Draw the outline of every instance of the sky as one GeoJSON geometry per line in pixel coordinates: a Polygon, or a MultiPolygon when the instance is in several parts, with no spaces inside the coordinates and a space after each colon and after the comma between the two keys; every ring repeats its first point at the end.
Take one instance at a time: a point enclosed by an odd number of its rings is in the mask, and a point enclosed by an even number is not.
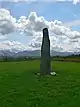
{"type": "Polygon", "coordinates": [[[31,50],[40,49],[42,41],[42,29],[46,27],[48,28],[49,32],[50,39],[51,45],[51,50],[59,51],[76,52],[80,52],[80,11],[79,13],[80,7],[80,1],[78,0],[0,0],[0,50],[3,49],[5,50],[6,49],[12,50],[14,48],[24,50],[31,50]]]}

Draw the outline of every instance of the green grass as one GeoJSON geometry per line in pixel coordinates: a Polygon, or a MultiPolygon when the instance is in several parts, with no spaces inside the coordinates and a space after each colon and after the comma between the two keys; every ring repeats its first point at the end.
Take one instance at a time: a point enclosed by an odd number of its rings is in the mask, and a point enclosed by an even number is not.
{"type": "Polygon", "coordinates": [[[58,75],[56,76],[52,76],[40,77],[35,75],[34,72],[38,72],[39,70],[39,66],[40,62],[36,60],[34,61],[30,61],[12,62],[0,62],[0,107],[79,107],[80,105],[80,63],[64,62],[52,62],[52,67],[53,71],[57,72],[58,75]]]}

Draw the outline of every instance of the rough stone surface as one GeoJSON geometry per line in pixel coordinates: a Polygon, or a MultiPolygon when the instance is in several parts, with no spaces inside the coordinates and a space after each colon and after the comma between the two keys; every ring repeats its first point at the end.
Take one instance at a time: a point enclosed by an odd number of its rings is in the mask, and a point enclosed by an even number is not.
{"type": "Polygon", "coordinates": [[[43,30],[43,37],[41,49],[41,58],[40,71],[41,76],[42,75],[46,75],[51,73],[51,63],[50,50],[50,42],[49,37],[48,30],[49,29],[45,28],[43,30]]]}

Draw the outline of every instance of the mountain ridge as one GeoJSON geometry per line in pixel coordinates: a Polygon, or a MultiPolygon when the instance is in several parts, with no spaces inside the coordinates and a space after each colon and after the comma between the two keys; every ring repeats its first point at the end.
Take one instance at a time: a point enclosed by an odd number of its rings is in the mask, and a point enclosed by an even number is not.
{"type": "MultiPolygon", "coordinates": [[[[0,50],[0,57],[5,57],[3,56],[12,57],[16,57],[14,58],[19,57],[25,57],[29,56],[32,57],[30,56],[35,57],[40,57],[41,55],[41,54],[40,50],[34,50],[30,51],[32,50],[28,51],[29,50],[14,52],[16,51],[4,50],[0,50]]],[[[77,55],[75,54],[80,54],[80,52],[76,53],[78,52],[63,52],[51,51],[51,56],[66,56],[74,54],[77,55]]]]}

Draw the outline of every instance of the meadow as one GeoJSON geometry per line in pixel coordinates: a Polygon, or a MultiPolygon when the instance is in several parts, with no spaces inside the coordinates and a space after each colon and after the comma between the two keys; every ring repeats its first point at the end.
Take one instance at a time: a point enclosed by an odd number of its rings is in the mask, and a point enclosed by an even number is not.
{"type": "Polygon", "coordinates": [[[57,74],[57,76],[49,76],[42,77],[35,75],[35,72],[39,72],[39,68],[40,62],[39,60],[34,60],[30,61],[22,61],[16,62],[18,61],[10,62],[0,62],[0,107],[79,107],[80,105],[80,63],[72,62],[66,62],[56,61],[52,61],[52,70],[56,72],[57,74]]]}

